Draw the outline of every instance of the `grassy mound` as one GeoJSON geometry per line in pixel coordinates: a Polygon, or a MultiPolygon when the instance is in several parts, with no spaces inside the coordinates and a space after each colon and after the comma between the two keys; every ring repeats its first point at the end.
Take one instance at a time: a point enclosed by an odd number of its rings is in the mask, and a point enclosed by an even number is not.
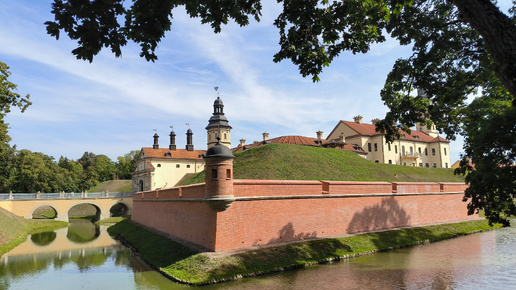
{"type": "MultiPolygon", "coordinates": [[[[426,168],[375,163],[367,160],[350,151],[304,146],[281,144],[268,144],[235,154],[234,167],[234,179],[306,180],[327,180],[350,181],[427,182],[464,182],[464,177],[453,174],[453,169],[431,168],[426,168]]],[[[204,182],[204,171],[186,180],[181,184],[185,185],[204,182]]]]}
{"type": "Polygon", "coordinates": [[[341,259],[374,252],[409,246],[421,243],[442,240],[479,231],[492,229],[485,220],[478,220],[458,223],[437,225],[370,233],[337,238],[325,239],[267,247],[250,251],[223,255],[219,253],[197,253],[163,236],[125,220],[109,228],[109,233],[117,235],[127,242],[153,267],[176,280],[185,283],[197,285],[224,281],[242,277],[251,276],[318,263],[341,259]]]}
{"type": "Polygon", "coordinates": [[[29,234],[54,230],[59,228],[66,227],[69,223],[50,220],[27,220],[13,214],[1,208],[0,209],[0,256],[26,240],[27,235],[29,234]]]}
{"type": "Polygon", "coordinates": [[[88,192],[132,192],[132,180],[112,180],[108,181],[105,181],[100,183],[94,187],[88,190],[88,192]]]}

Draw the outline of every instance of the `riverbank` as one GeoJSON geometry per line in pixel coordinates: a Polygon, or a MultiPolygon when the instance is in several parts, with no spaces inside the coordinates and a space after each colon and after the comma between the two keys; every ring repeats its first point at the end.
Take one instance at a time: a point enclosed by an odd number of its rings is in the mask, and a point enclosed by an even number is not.
{"type": "Polygon", "coordinates": [[[259,275],[321,263],[405,247],[428,242],[438,241],[472,233],[492,229],[485,220],[479,220],[455,223],[369,233],[336,238],[332,238],[264,247],[242,251],[207,253],[199,253],[155,232],[137,225],[128,220],[124,220],[108,229],[109,233],[116,236],[130,246],[136,252],[150,265],[165,275],[178,282],[196,285],[210,284],[259,275]]]}
{"type": "Polygon", "coordinates": [[[28,220],[17,216],[1,208],[0,209],[0,256],[9,251],[26,240],[27,235],[37,233],[44,232],[66,227],[69,223],[60,221],[46,220],[28,220]]]}

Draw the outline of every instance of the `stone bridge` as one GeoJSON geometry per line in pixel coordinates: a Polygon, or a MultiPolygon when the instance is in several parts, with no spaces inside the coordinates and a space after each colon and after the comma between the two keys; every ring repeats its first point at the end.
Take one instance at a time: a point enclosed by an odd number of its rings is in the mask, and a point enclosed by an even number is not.
{"type": "Polygon", "coordinates": [[[106,192],[96,192],[94,193],[0,193],[0,207],[5,209],[16,215],[29,219],[33,219],[33,212],[42,206],[50,206],[55,210],[56,214],[55,220],[64,221],[68,222],[68,213],[71,208],[80,204],[91,204],[97,209],[96,220],[110,218],[110,211],[112,207],[118,204],[123,204],[126,215],[131,215],[133,204],[133,194],[121,192],[112,193],[106,192]]]}

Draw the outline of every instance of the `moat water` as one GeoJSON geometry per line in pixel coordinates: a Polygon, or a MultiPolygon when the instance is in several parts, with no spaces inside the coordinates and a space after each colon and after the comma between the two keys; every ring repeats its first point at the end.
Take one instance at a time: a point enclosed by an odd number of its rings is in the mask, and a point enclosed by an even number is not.
{"type": "MultiPolygon", "coordinates": [[[[320,265],[258,277],[242,279],[227,283],[205,286],[200,289],[516,289],[516,227],[512,227],[409,248],[355,258],[343,261],[320,265]]],[[[56,231],[29,236],[26,242],[3,256],[0,262],[0,289],[110,289],[192,289],[193,287],[175,283],[152,270],[134,256],[130,250],[121,245],[107,234],[105,227],[97,227],[92,224],[73,224],[68,228],[56,231]]]]}

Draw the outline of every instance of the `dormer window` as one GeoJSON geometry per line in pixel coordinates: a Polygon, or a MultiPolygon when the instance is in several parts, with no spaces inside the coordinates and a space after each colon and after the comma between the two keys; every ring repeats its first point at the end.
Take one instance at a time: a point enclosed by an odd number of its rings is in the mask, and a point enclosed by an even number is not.
{"type": "Polygon", "coordinates": [[[171,157],[171,152],[166,152],[165,155],[165,157],[171,157]]]}

